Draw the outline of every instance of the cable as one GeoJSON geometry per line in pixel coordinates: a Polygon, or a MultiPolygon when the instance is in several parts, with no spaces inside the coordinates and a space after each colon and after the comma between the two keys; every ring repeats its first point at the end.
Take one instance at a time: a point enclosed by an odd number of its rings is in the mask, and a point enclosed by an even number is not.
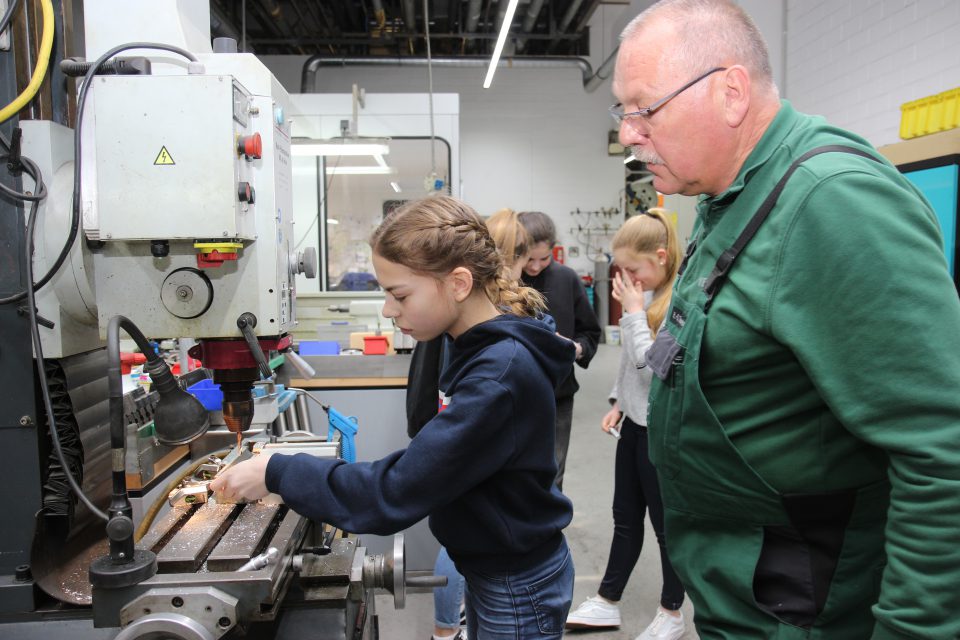
{"type": "MultiPolygon", "coordinates": [[[[42,346],[37,319],[35,292],[33,277],[32,259],[37,213],[39,201],[34,200],[32,204],[27,225],[26,258],[26,267],[28,311],[30,322],[31,338],[37,363],[38,375],[52,443],[71,489],[93,514],[106,521],[108,516],[93,504],[82,490],[71,472],[62,449],[56,426],[49,385],[43,366],[42,346]]],[[[38,172],[33,178],[39,184],[42,179],[38,172]]],[[[27,166],[37,166],[30,162],[27,166]]]]}
{"type": "MultiPolygon", "coordinates": [[[[35,178],[35,193],[17,191],[1,183],[0,184],[0,190],[15,199],[27,202],[38,202],[47,197],[47,190],[45,184],[41,179],[38,183],[35,178]]],[[[40,171],[36,164],[28,158],[21,156],[20,159],[21,164],[30,166],[30,169],[27,173],[31,176],[40,176],[40,171]]],[[[9,154],[4,154],[0,156],[0,163],[6,163],[12,156],[9,154]]],[[[4,299],[0,299],[1,304],[4,299]]]]}
{"type": "MultiPolygon", "coordinates": [[[[294,251],[299,249],[309,236],[311,231],[320,219],[325,204],[328,200],[328,196],[336,171],[339,166],[342,156],[337,156],[337,160],[333,167],[334,171],[326,182],[326,186],[322,198],[318,204],[318,209],[317,214],[313,219],[301,238],[294,246],[294,251]]],[[[318,167],[318,175],[323,176],[320,170],[324,163],[320,162],[321,167],[318,167]]],[[[318,176],[318,180],[323,179],[318,176]]]]}
{"type": "Polygon", "coordinates": [[[12,0],[9,5],[5,13],[1,19],[0,17],[0,34],[8,27],[14,13],[16,9],[19,4],[20,0],[12,0]]]}
{"type": "Polygon", "coordinates": [[[429,21],[429,0],[423,0],[427,55],[428,79],[429,103],[430,136],[431,146],[431,175],[436,177],[435,143],[433,97],[433,86],[432,63],[429,21]]]}
{"type": "Polygon", "coordinates": [[[325,410],[329,409],[329,405],[324,403],[314,396],[309,392],[301,388],[287,387],[288,390],[291,390],[304,395],[309,399],[321,406],[325,410]]]}
{"type": "Polygon", "coordinates": [[[37,62],[29,83],[22,93],[12,102],[0,110],[0,124],[15,115],[33,99],[42,84],[46,74],[53,45],[54,31],[54,15],[51,0],[39,0],[42,11],[43,27],[37,62]]]}
{"type": "MultiPolygon", "coordinates": [[[[135,42],[116,46],[99,57],[85,75],[78,101],[77,116],[74,143],[74,167],[71,218],[71,228],[63,247],[53,265],[41,280],[34,285],[35,290],[39,290],[53,277],[63,264],[70,252],[76,239],[79,227],[81,194],[80,176],[81,172],[81,131],[86,98],[93,76],[105,61],[123,51],[131,49],[154,49],[176,53],[195,63],[198,59],[191,53],[176,46],[159,43],[135,42]]],[[[0,299],[0,305],[15,302],[26,298],[26,292],[0,299]]]]}

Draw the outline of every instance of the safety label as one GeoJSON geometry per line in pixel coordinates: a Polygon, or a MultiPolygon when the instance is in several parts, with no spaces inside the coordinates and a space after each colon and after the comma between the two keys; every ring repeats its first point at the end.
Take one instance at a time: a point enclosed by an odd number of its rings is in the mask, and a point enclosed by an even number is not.
{"type": "Polygon", "coordinates": [[[156,165],[175,165],[175,162],[165,146],[162,147],[155,160],[153,164],[156,165]]]}

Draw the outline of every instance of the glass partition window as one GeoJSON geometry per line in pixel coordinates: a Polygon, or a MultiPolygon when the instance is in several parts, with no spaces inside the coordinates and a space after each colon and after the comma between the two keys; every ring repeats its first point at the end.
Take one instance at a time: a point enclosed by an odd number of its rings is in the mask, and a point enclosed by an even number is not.
{"type": "MultiPolygon", "coordinates": [[[[389,147],[385,154],[351,155],[294,156],[294,167],[300,178],[295,184],[295,202],[302,202],[306,208],[316,207],[315,223],[301,235],[298,229],[298,240],[315,240],[321,249],[321,263],[325,276],[322,281],[324,291],[379,291],[373,270],[368,239],[386,215],[406,201],[418,199],[435,192],[449,193],[450,147],[444,139],[433,139],[433,157],[430,137],[408,137],[378,141],[389,147]]],[[[316,148],[325,153],[336,150],[324,146],[316,148]]],[[[302,212],[298,217],[302,226],[302,212]]]]}

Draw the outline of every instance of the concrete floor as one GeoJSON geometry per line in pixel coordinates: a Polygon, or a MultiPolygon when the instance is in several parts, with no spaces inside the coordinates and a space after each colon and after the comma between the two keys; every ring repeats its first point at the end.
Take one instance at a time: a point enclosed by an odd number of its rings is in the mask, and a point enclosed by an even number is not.
{"type": "MultiPolygon", "coordinates": [[[[600,419],[609,407],[606,397],[616,376],[620,347],[601,345],[588,370],[576,369],[581,388],[576,397],[571,445],[564,482],[565,492],[574,504],[574,519],[565,532],[574,557],[576,576],[573,607],[595,594],[606,565],[613,525],[611,513],[615,440],[599,430],[600,419]]],[[[660,594],[661,576],[658,547],[648,519],[644,548],[621,602],[622,625],[619,629],[603,631],[569,631],[566,636],[580,640],[633,640],[655,616],[660,594]]],[[[432,593],[408,594],[405,610],[395,610],[390,594],[377,596],[376,608],[379,615],[380,635],[384,640],[429,640],[433,626],[433,608],[432,593]]],[[[692,627],[693,611],[688,600],[682,610],[688,623],[684,640],[696,640],[698,636],[692,627]]]]}

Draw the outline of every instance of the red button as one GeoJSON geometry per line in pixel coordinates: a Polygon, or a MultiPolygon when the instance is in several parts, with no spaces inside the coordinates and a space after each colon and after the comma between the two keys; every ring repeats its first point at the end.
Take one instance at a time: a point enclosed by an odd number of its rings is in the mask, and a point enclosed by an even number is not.
{"type": "Polygon", "coordinates": [[[249,159],[260,159],[262,156],[262,140],[259,133],[256,133],[251,136],[245,136],[240,138],[238,142],[238,151],[249,159]]]}
{"type": "Polygon", "coordinates": [[[240,182],[238,186],[238,196],[240,201],[252,204],[255,202],[255,192],[253,187],[247,182],[240,182]]]}

